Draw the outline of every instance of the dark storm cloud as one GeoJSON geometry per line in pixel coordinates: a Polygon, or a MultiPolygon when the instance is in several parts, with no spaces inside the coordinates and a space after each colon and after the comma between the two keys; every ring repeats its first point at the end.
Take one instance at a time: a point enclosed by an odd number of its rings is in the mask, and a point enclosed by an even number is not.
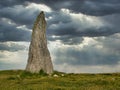
{"type": "Polygon", "coordinates": [[[0,40],[1,42],[10,41],[29,41],[30,39],[31,32],[26,30],[18,29],[16,25],[11,24],[4,22],[1,18],[0,25],[0,40]]]}
{"type": "Polygon", "coordinates": [[[19,4],[21,3],[19,2],[23,0],[16,0],[18,1],[14,0],[1,0],[0,3],[1,8],[4,7],[8,7],[19,4]]]}
{"type": "Polygon", "coordinates": [[[33,10],[25,8],[23,5],[17,5],[9,7],[8,7],[1,9],[0,10],[0,14],[1,12],[0,16],[1,18],[5,17],[3,18],[8,18],[15,22],[16,23],[20,25],[23,24],[21,25],[26,25],[31,28],[32,23],[33,24],[36,17],[40,11],[36,10],[33,10]]]}
{"type": "Polygon", "coordinates": [[[81,13],[82,12],[86,14],[98,16],[108,15],[111,14],[120,13],[120,1],[116,0],[88,0],[86,1],[85,1],[83,6],[82,7],[81,13]]]}
{"type": "MultiPolygon", "coordinates": [[[[48,23],[48,28],[47,32],[48,38],[50,41],[60,40],[64,43],[71,43],[69,42],[73,43],[72,41],[77,41],[73,38],[77,37],[81,38],[82,37],[95,37],[108,36],[112,35],[116,33],[120,33],[120,29],[119,31],[120,26],[118,25],[119,23],[119,14],[115,15],[111,15],[103,17],[95,18],[90,16],[82,15],[78,14],[80,15],[75,14],[80,18],[76,19],[74,19],[70,16],[70,12],[69,14],[65,14],[62,12],[58,12],[60,13],[55,13],[50,17],[53,18],[47,21],[48,23]],[[97,24],[99,23],[98,21],[100,20],[100,23],[102,23],[102,25],[97,24]],[[56,36],[57,37],[52,37],[52,35],[56,36]],[[72,38],[73,40],[71,41],[72,38]],[[105,21],[102,21],[103,20],[105,21]]],[[[79,40],[78,38],[78,43],[83,39],[79,40]]]]}
{"type": "Polygon", "coordinates": [[[0,43],[0,51],[7,51],[14,52],[20,50],[25,50],[27,48],[25,46],[13,43],[9,42],[10,43],[0,43]]]}
{"type": "Polygon", "coordinates": [[[119,30],[117,31],[120,31],[119,27],[120,28],[119,22],[120,24],[120,14],[114,14],[112,15],[108,15],[103,17],[104,20],[111,24],[111,26],[114,26],[112,27],[119,30]]]}
{"type": "MultiPolygon", "coordinates": [[[[37,6],[32,6],[29,8],[26,6],[30,6],[31,3],[27,1],[30,1],[28,0],[24,1],[26,0],[18,0],[18,3],[16,0],[12,0],[8,2],[8,3],[7,2],[6,0],[5,1],[1,1],[0,5],[1,4],[3,6],[0,10],[0,18],[6,18],[10,19],[14,22],[19,25],[25,25],[30,29],[31,29],[35,20],[37,16],[40,12],[41,10],[40,11],[39,6],[35,7],[37,6]],[[4,7],[4,3],[5,5],[4,7]],[[6,3],[8,4],[6,4],[5,3],[6,3]]],[[[51,13],[49,14],[46,12],[45,12],[47,17],[47,15],[51,15],[51,13]]],[[[34,2],[35,5],[35,3],[37,4],[39,3],[34,2]]]]}
{"type": "Polygon", "coordinates": [[[80,12],[85,14],[99,16],[103,15],[107,15],[116,13],[120,13],[120,0],[74,0],[76,1],[72,0],[54,0],[56,1],[52,0],[39,0],[41,1],[37,0],[16,0],[18,1],[14,0],[3,0],[1,1],[0,2],[0,6],[3,7],[7,7],[17,5],[23,4],[24,6],[27,5],[28,2],[42,4],[44,4],[50,7],[54,10],[57,11],[55,10],[60,10],[62,8],[66,8],[72,10],[74,12],[80,12]]]}
{"type": "Polygon", "coordinates": [[[100,27],[99,29],[95,28],[92,28],[86,29],[86,32],[82,31],[84,32],[76,32],[76,35],[83,36],[94,37],[107,36],[117,33],[119,33],[120,31],[118,30],[114,30],[113,32],[113,28],[105,27],[100,27]]]}
{"type": "MultiPolygon", "coordinates": [[[[81,23],[82,22],[74,22],[69,15],[66,15],[60,11],[62,9],[60,8],[65,8],[69,10],[73,10],[70,12],[84,13],[90,15],[99,15],[99,16],[103,15],[108,15],[111,13],[119,13],[119,9],[118,11],[120,5],[119,0],[99,0],[101,1],[95,0],[84,0],[78,1],[68,0],[70,1],[62,0],[63,1],[57,0],[56,1],[50,0],[40,0],[42,1],[34,0],[16,0],[4,0],[0,1],[0,6],[2,7],[0,10],[0,17],[3,18],[7,18],[14,22],[17,26],[24,25],[26,25],[27,28],[32,29],[33,23],[37,15],[39,14],[40,10],[36,9],[30,9],[26,8],[26,7],[31,4],[29,3],[44,4],[56,11],[48,12],[46,12],[46,18],[52,17],[53,18],[47,21],[48,25],[47,33],[48,37],[48,39],[52,41],[57,40],[61,40],[61,42],[70,44],[75,43],[77,43],[77,40],[81,42],[82,39],[77,39],[74,37],[80,37],[87,36],[91,37],[108,36],[120,32],[119,28],[119,25],[115,27],[106,26],[106,25],[98,27],[93,27],[93,26],[86,28],[80,28],[83,27],[87,27],[87,23],[86,25],[81,23]],[[53,38],[52,35],[59,36],[59,38],[53,38]],[[58,27],[52,27],[53,25],[54,24],[58,27]]],[[[30,34],[28,31],[17,29],[15,25],[10,26],[9,24],[1,24],[2,28],[0,30],[1,30],[0,34],[1,40],[6,41],[29,41],[30,34]],[[19,37],[19,35],[21,36],[23,37],[19,37]],[[13,35],[11,34],[16,33],[13,35]],[[9,32],[6,31],[10,30],[9,31],[9,32]]],[[[106,19],[107,16],[103,19],[105,19],[109,21],[109,19],[106,19]]],[[[114,16],[113,18],[115,19],[114,22],[116,20],[114,16]]],[[[84,22],[84,21],[85,20],[81,21],[84,22]]],[[[113,25],[115,24],[113,23],[112,23],[113,25]]]]}
{"type": "Polygon", "coordinates": [[[54,10],[60,10],[62,8],[66,8],[72,10],[74,12],[80,12],[85,14],[99,16],[112,14],[116,13],[120,13],[120,1],[118,0],[74,0],[76,1],[72,0],[67,1],[65,0],[55,0],[57,1],[51,0],[44,0],[38,3],[43,3],[49,6],[54,10]]]}
{"type": "Polygon", "coordinates": [[[59,28],[54,29],[52,28],[50,33],[52,33],[57,36],[68,36],[66,35],[73,37],[75,36],[78,37],[76,36],[81,37],[85,36],[92,37],[107,36],[111,35],[115,33],[119,33],[120,31],[118,30],[113,30],[113,28],[106,27],[94,28],[96,27],[92,28],[93,27],[86,29],[80,30],[79,27],[74,27],[70,25],[69,25],[66,27],[62,26],[64,27],[59,26],[62,28],[57,27],[59,28]]]}
{"type": "Polygon", "coordinates": [[[57,36],[59,37],[55,36],[47,36],[48,40],[50,41],[54,41],[59,40],[61,43],[69,45],[75,45],[80,44],[83,40],[83,38],[81,37],[76,37],[78,36],[74,37],[76,36],[66,35],[64,36],[57,36]]]}
{"type": "Polygon", "coordinates": [[[110,37],[100,38],[95,39],[99,42],[101,42],[102,46],[104,46],[104,48],[110,52],[113,52],[115,54],[120,54],[120,45],[119,47],[120,43],[120,38],[119,34],[114,34],[116,35],[108,36],[110,37]]]}
{"type": "Polygon", "coordinates": [[[23,0],[18,0],[18,2],[15,0],[10,0],[10,1],[8,0],[8,4],[6,0],[4,1],[0,1],[0,5],[2,6],[0,10],[0,20],[1,20],[0,23],[0,41],[30,41],[30,36],[31,32],[30,31],[26,31],[29,30],[31,30],[35,19],[36,17],[40,12],[40,10],[36,8],[27,8],[27,5],[28,7],[30,3],[28,3],[23,0]],[[10,21],[3,22],[1,19],[4,19],[3,18],[10,20],[11,22],[15,24],[15,25],[7,23],[10,21]],[[27,30],[24,29],[18,28],[17,27],[25,25],[26,27],[26,28],[27,30]],[[22,3],[26,3],[26,5],[25,5],[22,3]]]}
{"type": "Polygon", "coordinates": [[[54,54],[55,54],[57,61],[56,59],[54,63],[57,64],[62,64],[66,63],[70,65],[113,65],[118,64],[120,59],[119,55],[108,53],[104,52],[104,50],[102,51],[96,48],[93,47],[95,46],[90,46],[92,47],[83,47],[86,49],[81,50],[73,48],[66,49],[65,47],[64,51],[64,53],[62,49],[57,50],[54,54]]]}

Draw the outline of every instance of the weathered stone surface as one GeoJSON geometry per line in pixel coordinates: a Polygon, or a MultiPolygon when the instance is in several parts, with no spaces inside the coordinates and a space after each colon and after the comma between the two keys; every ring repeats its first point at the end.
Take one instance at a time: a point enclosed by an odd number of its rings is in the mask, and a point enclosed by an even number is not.
{"type": "Polygon", "coordinates": [[[26,67],[26,71],[28,71],[34,73],[39,73],[40,70],[42,70],[48,74],[51,74],[53,71],[53,66],[51,60],[50,54],[48,49],[47,46],[46,31],[46,24],[44,12],[41,12],[38,16],[34,24],[33,29],[32,35],[31,42],[29,49],[29,53],[28,62],[26,67]]]}

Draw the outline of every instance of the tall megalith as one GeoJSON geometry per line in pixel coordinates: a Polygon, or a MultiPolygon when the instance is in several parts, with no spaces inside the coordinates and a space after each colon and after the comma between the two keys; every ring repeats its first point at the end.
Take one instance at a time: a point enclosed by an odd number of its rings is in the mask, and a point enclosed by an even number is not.
{"type": "Polygon", "coordinates": [[[48,74],[51,74],[53,71],[53,67],[49,51],[47,47],[46,31],[46,26],[45,15],[43,11],[38,15],[38,18],[37,16],[36,20],[33,27],[32,36],[30,45],[29,49],[28,60],[26,68],[26,71],[28,71],[32,73],[39,73],[40,70],[42,70],[48,74]]]}

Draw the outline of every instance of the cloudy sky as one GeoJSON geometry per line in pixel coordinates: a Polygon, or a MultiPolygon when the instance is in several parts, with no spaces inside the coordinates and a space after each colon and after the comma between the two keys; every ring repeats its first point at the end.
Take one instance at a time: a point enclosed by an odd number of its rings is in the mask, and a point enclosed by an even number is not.
{"type": "Polygon", "coordinates": [[[26,65],[28,56],[28,49],[31,37],[32,27],[37,15],[42,11],[44,11],[46,16],[47,26],[47,31],[48,47],[50,51],[54,67],[55,70],[67,72],[78,73],[95,73],[116,72],[120,72],[120,16],[120,0],[0,0],[0,70],[13,69],[24,69],[26,65]]]}

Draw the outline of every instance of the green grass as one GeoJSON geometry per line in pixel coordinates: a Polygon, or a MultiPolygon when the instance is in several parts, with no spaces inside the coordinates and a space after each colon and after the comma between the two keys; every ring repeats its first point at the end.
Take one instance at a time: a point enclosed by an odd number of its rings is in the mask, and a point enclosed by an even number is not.
{"type": "Polygon", "coordinates": [[[20,70],[8,70],[4,71],[0,71],[0,90],[120,90],[120,73],[104,74],[67,74],[60,72],[55,71],[53,75],[47,75],[41,71],[39,74],[31,74],[31,73],[20,70]],[[54,77],[55,74],[59,75],[57,76],[59,77],[54,77]],[[61,75],[64,74],[64,76],[61,75]]]}

